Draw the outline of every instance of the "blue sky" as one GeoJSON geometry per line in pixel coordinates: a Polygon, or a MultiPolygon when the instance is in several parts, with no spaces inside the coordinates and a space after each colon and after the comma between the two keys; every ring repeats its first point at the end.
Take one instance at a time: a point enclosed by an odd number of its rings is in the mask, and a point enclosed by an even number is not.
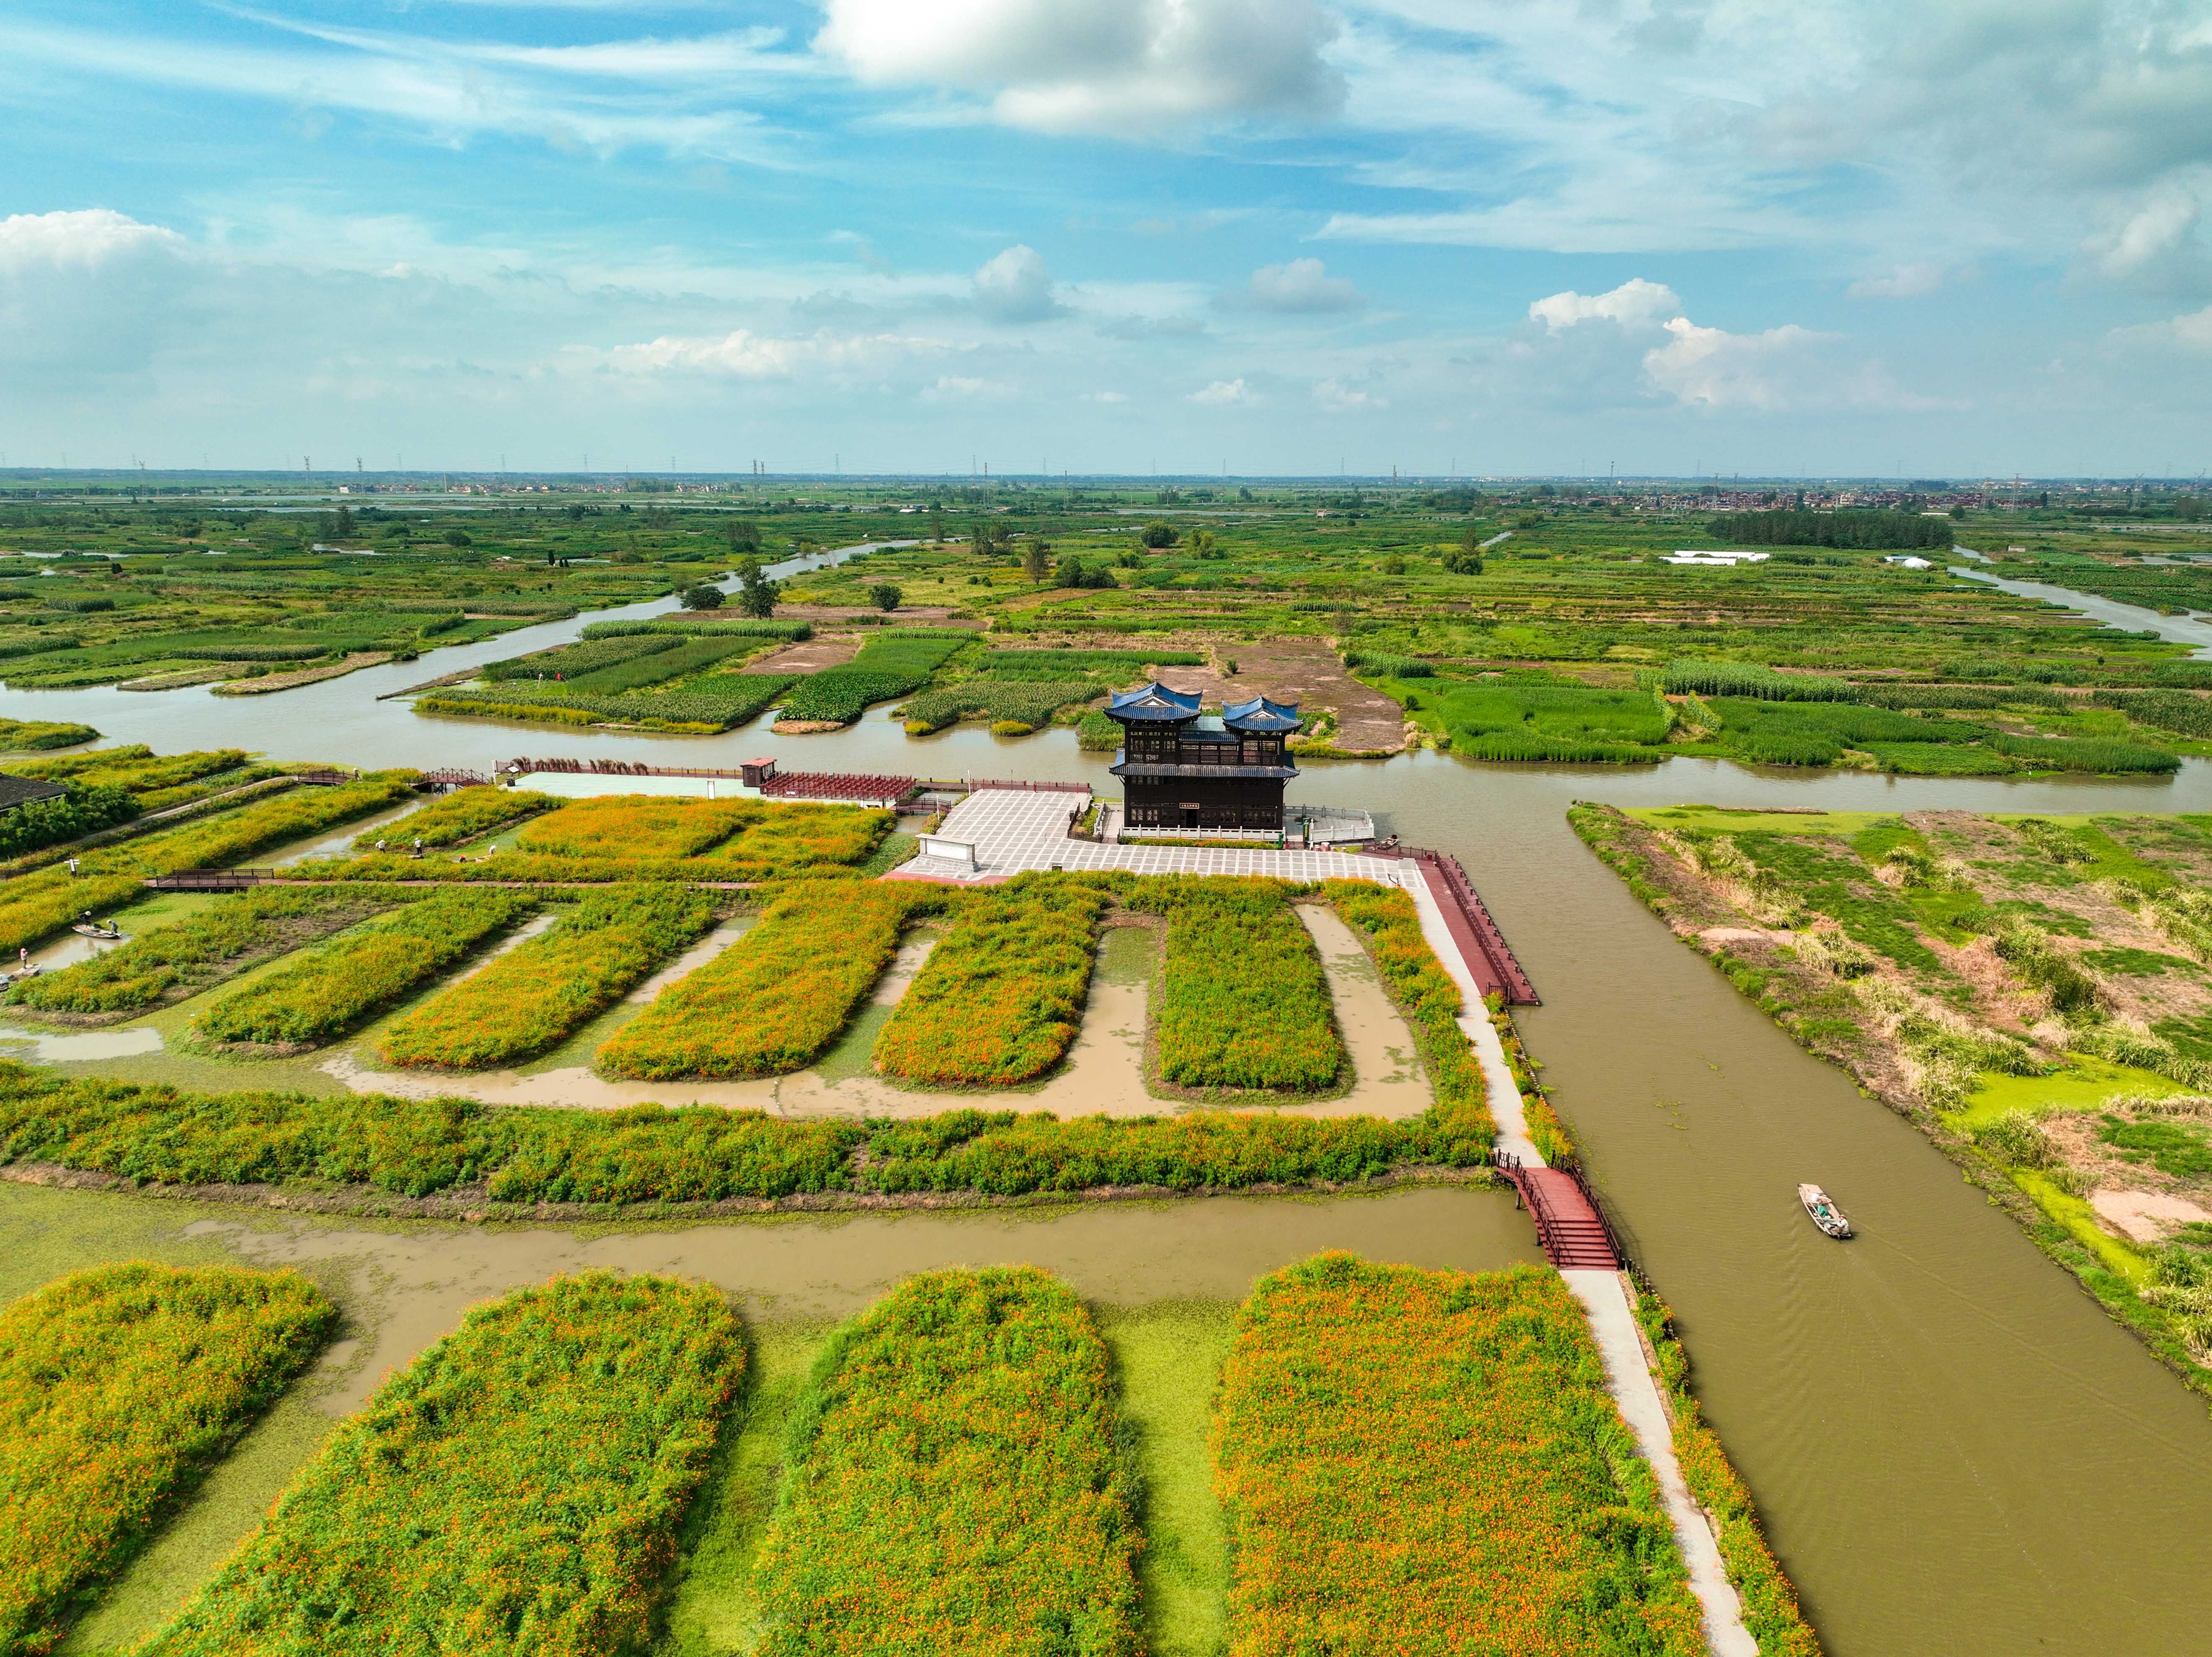
{"type": "Polygon", "coordinates": [[[596,0],[270,0],[266,4],[12,0],[0,39],[0,451],[12,464],[381,466],[769,470],[1375,473],[2183,474],[2212,466],[2212,10],[2201,0],[848,0],[753,7],[596,0]]]}

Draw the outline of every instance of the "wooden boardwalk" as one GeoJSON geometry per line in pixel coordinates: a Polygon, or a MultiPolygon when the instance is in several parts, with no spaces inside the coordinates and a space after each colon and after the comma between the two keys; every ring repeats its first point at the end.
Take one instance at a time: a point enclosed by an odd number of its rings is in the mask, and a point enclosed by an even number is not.
{"type": "Polygon", "coordinates": [[[1539,1005],[1541,1000],[1457,859],[1436,852],[1408,847],[1401,854],[1413,862],[1443,913],[1448,928],[1484,994],[1500,994],[1508,1005],[1539,1005]]]}

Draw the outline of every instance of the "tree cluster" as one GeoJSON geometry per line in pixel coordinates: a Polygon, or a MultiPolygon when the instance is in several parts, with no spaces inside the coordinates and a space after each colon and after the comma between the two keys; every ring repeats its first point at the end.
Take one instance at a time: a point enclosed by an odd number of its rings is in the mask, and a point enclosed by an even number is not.
{"type": "Polygon", "coordinates": [[[1954,530],[1949,520],[1906,513],[1879,510],[1847,510],[1828,513],[1787,509],[1718,514],[1708,524],[1708,532],[1717,538],[1741,544],[1771,545],[1812,545],[1856,549],[1948,549],[1953,543],[1954,530]]]}

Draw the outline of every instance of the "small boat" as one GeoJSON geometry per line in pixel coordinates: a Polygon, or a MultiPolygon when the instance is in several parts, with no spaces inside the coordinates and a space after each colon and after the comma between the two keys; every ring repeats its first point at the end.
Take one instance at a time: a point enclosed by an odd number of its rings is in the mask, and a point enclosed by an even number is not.
{"type": "Polygon", "coordinates": [[[112,926],[96,924],[76,923],[72,925],[71,931],[78,935],[106,940],[118,941],[126,936],[112,926]]]}
{"type": "Polygon", "coordinates": [[[1797,1193],[1801,1202],[1815,1225],[1830,1237],[1840,1240],[1853,1236],[1852,1227],[1840,1210],[1819,1185],[1808,1182],[1798,1185],[1797,1193]]]}

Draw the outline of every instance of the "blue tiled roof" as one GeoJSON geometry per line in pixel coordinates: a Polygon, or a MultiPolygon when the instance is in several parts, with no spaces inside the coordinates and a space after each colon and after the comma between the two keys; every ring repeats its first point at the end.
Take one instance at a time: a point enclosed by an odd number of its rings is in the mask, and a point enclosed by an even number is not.
{"type": "Polygon", "coordinates": [[[1151,684],[1111,696],[1107,711],[1109,717],[1127,721],[1162,722],[1187,720],[1197,717],[1201,701],[1198,692],[1181,693],[1155,681],[1151,684]]]}
{"type": "Polygon", "coordinates": [[[1296,730],[1301,722],[1297,704],[1279,705],[1262,696],[1224,708],[1222,719],[1227,729],[1253,734],[1275,734],[1296,730]]]}

